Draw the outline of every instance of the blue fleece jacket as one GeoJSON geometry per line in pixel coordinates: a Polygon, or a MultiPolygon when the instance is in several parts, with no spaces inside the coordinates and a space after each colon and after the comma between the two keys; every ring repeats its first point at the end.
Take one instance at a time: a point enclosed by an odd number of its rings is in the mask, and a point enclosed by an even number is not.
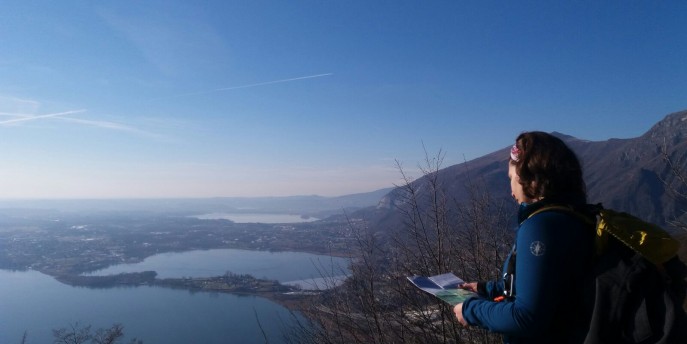
{"type": "Polygon", "coordinates": [[[494,302],[493,298],[502,294],[504,287],[503,280],[491,281],[481,285],[481,298],[472,298],[463,303],[463,316],[470,325],[479,326],[504,335],[504,343],[552,343],[581,342],[584,338],[589,315],[587,307],[583,301],[583,290],[589,290],[590,281],[588,277],[594,250],[594,231],[575,215],[557,211],[545,211],[528,218],[532,213],[546,205],[543,201],[528,205],[523,204],[520,209],[519,216],[521,223],[517,231],[515,249],[508,257],[504,265],[504,274],[510,261],[515,254],[515,264],[514,297],[501,302],[494,302]]]}

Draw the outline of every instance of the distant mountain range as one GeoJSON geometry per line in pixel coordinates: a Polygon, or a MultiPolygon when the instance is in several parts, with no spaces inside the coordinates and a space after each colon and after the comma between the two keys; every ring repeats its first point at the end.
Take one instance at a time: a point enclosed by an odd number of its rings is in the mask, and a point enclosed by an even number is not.
{"type": "MultiPolygon", "coordinates": [[[[687,110],[668,115],[640,137],[628,139],[611,139],[604,141],[587,141],[556,132],[552,133],[566,142],[577,154],[583,164],[590,203],[602,203],[607,207],[628,212],[642,218],[665,226],[668,222],[680,217],[684,220],[687,209],[687,202],[685,198],[675,197],[672,189],[687,195],[687,185],[676,176],[666,162],[663,153],[664,147],[668,157],[687,177],[687,110]]],[[[460,202],[469,201],[467,186],[479,184],[488,191],[492,197],[510,199],[510,189],[507,177],[507,164],[510,146],[470,161],[447,167],[438,171],[438,176],[448,196],[460,202]]],[[[368,209],[368,216],[380,219],[385,219],[386,223],[399,223],[388,219],[394,215],[386,213],[395,204],[402,202],[400,190],[395,189],[383,197],[375,210],[368,209]]],[[[420,178],[412,183],[421,194],[429,189],[426,178],[420,178]]]]}
{"type": "Polygon", "coordinates": [[[267,213],[305,215],[319,218],[323,218],[335,214],[354,211],[366,207],[373,206],[393,188],[386,188],[369,192],[332,197],[328,197],[313,195],[274,197],[227,197],[205,198],[151,199],[68,199],[0,200],[0,216],[6,215],[21,216],[32,214],[64,211],[71,212],[146,212],[169,213],[192,215],[211,213],[267,213]]]}

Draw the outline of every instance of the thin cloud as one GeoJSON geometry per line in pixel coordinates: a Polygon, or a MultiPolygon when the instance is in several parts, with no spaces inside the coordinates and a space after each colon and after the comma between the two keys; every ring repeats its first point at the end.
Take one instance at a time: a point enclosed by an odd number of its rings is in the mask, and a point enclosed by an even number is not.
{"type": "Polygon", "coordinates": [[[122,131],[148,136],[155,137],[159,137],[159,135],[144,131],[136,128],[121,124],[112,122],[105,121],[101,121],[87,120],[68,117],[59,117],[60,120],[101,128],[122,131]]]}
{"type": "Polygon", "coordinates": [[[21,122],[33,121],[35,120],[56,117],[77,113],[81,113],[87,111],[84,109],[80,110],[75,110],[62,112],[43,115],[35,115],[35,116],[20,114],[14,114],[2,113],[2,115],[6,115],[18,117],[8,120],[0,121],[0,125],[4,125],[16,123],[21,122]]]}
{"type": "Polygon", "coordinates": [[[10,116],[16,118],[0,121],[0,125],[6,125],[48,118],[52,118],[68,122],[95,127],[113,130],[122,131],[153,137],[160,137],[158,135],[148,132],[126,125],[112,122],[104,121],[87,120],[83,119],[68,117],[62,117],[67,115],[85,112],[87,110],[84,109],[80,110],[75,110],[43,115],[34,115],[15,113],[0,112],[0,116],[10,116]]]}
{"type": "Polygon", "coordinates": [[[33,110],[37,109],[40,105],[40,103],[36,101],[27,99],[17,98],[18,97],[0,95],[0,106],[3,108],[12,108],[23,109],[20,111],[24,111],[27,109],[33,110]]]}
{"type": "Polygon", "coordinates": [[[155,99],[160,99],[182,97],[196,95],[208,94],[218,92],[249,88],[260,86],[289,82],[307,79],[319,78],[333,75],[333,73],[324,73],[320,74],[284,79],[276,80],[244,85],[214,89],[214,90],[195,92],[187,93],[164,97],[154,98],[155,99]]]}

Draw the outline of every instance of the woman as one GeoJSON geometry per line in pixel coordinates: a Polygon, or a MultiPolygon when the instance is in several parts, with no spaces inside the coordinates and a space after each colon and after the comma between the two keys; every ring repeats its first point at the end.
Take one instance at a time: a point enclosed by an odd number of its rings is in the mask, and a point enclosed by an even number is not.
{"type": "Polygon", "coordinates": [[[520,206],[518,216],[519,227],[516,236],[516,242],[504,265],[504,279],[496,281],[464,284],[463,288],[475,291],[482,297],[470,299],[455,306],[454,311],[459,322],[466,326],[470,325],[482,327],[504,335],[504,343],[569,343],[582,342],[587,330],[590,314],[589,306],[583,302],[583,290],[590,290],[588,274],[594,250],[594,232],[584,220],[568,211],[554,210],[551,206],[562,206],[581,211],[586,203],[586,190],[579,161],[576,156],[559,138],[543,132],[526,132],[518,136],[511,150],[508,175],[510,179],[512,195],[520,206]]]}

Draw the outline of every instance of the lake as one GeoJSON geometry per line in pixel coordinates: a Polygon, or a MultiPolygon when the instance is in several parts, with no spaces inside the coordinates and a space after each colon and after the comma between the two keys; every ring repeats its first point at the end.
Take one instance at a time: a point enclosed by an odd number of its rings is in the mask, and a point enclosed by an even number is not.
{"type": "MultiPolygon", "coordinates": [[[[15,272],[0,270],[0,343],[19,343],[25,330],[28,334],[28,343],[52,343],[52,329],[68,326],[76,322],[90,324],[95,328],[108,327],[115,323],[123,324],[127,340],[136,337],[146,344],[219,343],[265,343],[260,326],[262,326],[270,343],[282,343],[282,329],[293,320],[291,313],[282,306],[261,297],[213,293],[199,293],[155,287],[128,287],[105,289],[91,289],[64,285],[50,277],[35,271],[15,272]]],[[[227,271],[239,274],[249,273],[259,278],[273,279],[289,283],[298,280],[307,280],[319,277],[322,265],[346,266],[348,260],[297,252],[274,252],[222,249],[162,254],[150,257],[140,263],[115,266],[93,273],[100,274],[152,270],[159,271],[159,277],[196,277],[222,275],[227,271]]]]}
{"type": "Polygon", "coordinates": [[[198,215],[192,217],[200,219],[223,219],[230,220],[236,223],[294,223],[311,222],[319,220],[318,218],[310,217],[305,218],[299,215],[283,214],[255,213],[212,213],[208,214],[198,215]]]}

